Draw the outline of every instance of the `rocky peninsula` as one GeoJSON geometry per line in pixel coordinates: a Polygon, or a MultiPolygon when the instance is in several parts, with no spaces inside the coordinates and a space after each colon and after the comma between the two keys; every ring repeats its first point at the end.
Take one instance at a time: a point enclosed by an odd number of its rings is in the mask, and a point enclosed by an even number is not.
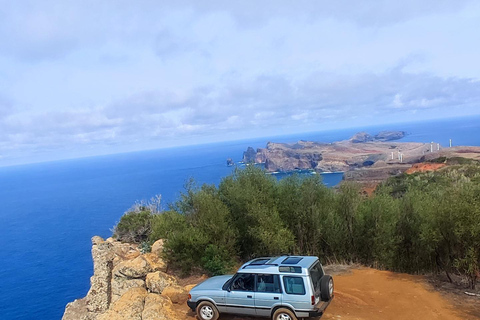
{"type": "Polygon", "coordinates": [[[350,180],[374,182],[383,180],[393,175],[404,172],[414,164],[434,159],[440,157],[452,157],[459,156],[480,159],[480,147],[465,147],[443,148],[439,143],[403,142],[395,141],[404,137],[406,133],[402,131],[383,131],[375,135],[371,135],[365,132],[359,132],[350,139],[331,143],[325,143],[301,140],[295,143],[280,143],[268,142],[266,148],[260,148],[256,150],[250,147],[243,153],[243,163],[264,164],[266,172],[291,172],[301,170],[310,170],[317,173],[336,172],[344,172],[344,179],[350,180]]]}

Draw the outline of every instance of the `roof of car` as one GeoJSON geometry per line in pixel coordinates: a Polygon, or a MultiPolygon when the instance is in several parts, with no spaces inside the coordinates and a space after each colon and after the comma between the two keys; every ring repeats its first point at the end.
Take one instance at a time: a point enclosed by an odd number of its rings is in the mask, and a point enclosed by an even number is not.
{"type": "Polygon", "coordinates": [[[243,273],[264,273],[287,274],[308,274],[308,270],[318,259],[318,257],[312,256],[279,256],[275,257],[266,257],[256,258],[249,261],[240,267],[238,272],[243,273]]]}

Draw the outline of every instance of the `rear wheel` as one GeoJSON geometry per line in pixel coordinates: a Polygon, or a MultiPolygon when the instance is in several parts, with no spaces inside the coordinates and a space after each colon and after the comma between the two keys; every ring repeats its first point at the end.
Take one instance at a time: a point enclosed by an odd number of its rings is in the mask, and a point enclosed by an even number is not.
{"type": "Polygon", "coordinates": [[[198,305],[196,309],[197,317],[202,320],[217,320],[219,317],[219,313],[217,309],[211,302],[207,301],[203,301],[198,305]]]}
{"type": "Polygon", "coordinates": [[[325,301],[329,301],[333,296],[334,292],[334,285],[333,278],[329,275],[324,275],[321,280],[320,288],[321,290],[321,300],[325,301]]]}
{"type": "Polygon", "coordinates": [[[272,320],[297,320],[297,318],[294,313],[290,310],[285,308],[280,308],[276,310],[273,315],[272,320]]]}

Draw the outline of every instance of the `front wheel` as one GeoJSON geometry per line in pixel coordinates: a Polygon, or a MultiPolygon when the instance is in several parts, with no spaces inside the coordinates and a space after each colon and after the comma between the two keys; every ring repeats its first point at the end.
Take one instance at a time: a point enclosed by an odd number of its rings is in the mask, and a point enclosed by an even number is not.
{"type": "Polygon", "coordinates": [[[212,303],[207,301],[203,301],[198,305],[196,309],[197,317],[201,320],[217,320],[219,317],[219,313],[217,309],[212,303]]]}
{"type": "Polygon", "coordinates": [[[272,320],[297,320],[297,318],[294,313],[290,310],[285,308],[280,308],[276,310],[273,315],[272,320]]]}

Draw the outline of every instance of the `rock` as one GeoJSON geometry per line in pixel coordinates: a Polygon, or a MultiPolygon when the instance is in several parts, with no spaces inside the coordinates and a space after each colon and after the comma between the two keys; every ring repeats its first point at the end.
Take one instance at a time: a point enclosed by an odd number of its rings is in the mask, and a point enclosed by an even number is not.
{"type": "Polygon", "coordinates": [[[145,277],[148,273],[152,271],[151,266],[147,259],[141,255],[132,260],[128,260],[120,262],[113,270],[113,274],[117,277],[136,278],[141,278],[145,277]]]}
{"type": "Polygon", "coordinates": [[[172,285],[167,287],[162,291],[161,295],[170,298],[171,301],[175,304],[185,304],[188,299],[188,293],[184,288],[177,285],[172,285]]]}
{"type": "Polygon", "coordinates": [[[255,163],[256,157],[257,152],[251,147],[248,147],[246,151],[243,154],[243,162],[248,164],[249,163],[255,163]]]}
{"type": "Polygon", "coordinates": [[[155,254],[159,257],[161,257],[163,253],[163,249],[164,243],[163,239],[158,239],[160,240],[155,241],[151,248],[151,253],[155,254]]]}
{"type": "Polygon", "coordinates": [[[106,312],[97,316],[97,320],[142,320],[142,314],[144,309],[145,299],[147,296],[147,291],[143,288],[133,288],[126,292],[122,297],[112,304],[111,308],[106,312]]]}
{"type": "Polygon", "coordinates": [[[150,272],[160,271],[165,272],[166,272],[167,268],[167,264],[156,254],[152,253],[148,253],[143,255],[144,259],[147,261],[150,266],[150,272]]]}
{"type": "Polygon", "coordinates": [[[353,143],[363,143],[367,142],[372,141],[374,140],[373,136],[365,132],[361,132],[357,133],[349,140],[353,143]]]}
{"type": "Polygon", "coordinates": [[[102,312],[108,309],[111,301],[111,287],[112,269],[114,254],[112,250],[112,244],[103,240],[101,237],[96,236],[92,238],[92,255],[94,267],[94,274],[91,278],[91,287],[86,297],[87,311],[97,313],[102,312]]]}
{"type": "Polygon", "coordinates": [[[379,141],[388,141],[397,140],[402,138],[405,137],[406,133],[407,132],[401,131],[382,131],[375,135],[375,139],[379,141]]]}
{"type": "Polygon", "coordinates": [[[84,299],[78,299],[72,302],[67,304],[62,320],[93,320],[95,315],[87,311],[87,307],[86,298],[82,298],[84,299]]]}
{"type": "Polygon", "coordinates": [[[146,285],[149,291],[155,293],[161,294],[165,288],[172,285],[176,285],[176,283],[177,283],[175,278],[163,272],[159,271],[147,274],[146,279],[146,285]]]}
{"type": "Polygon", "coordinates": [[[233,166],[235,164],[233,160],[234,159],[229,158],[228,157],[226,162],[228,167],[229,166],[233,166]]]}
{"type": "Polygon", "coordinates": [[[180,319],[180,318],[173,309],[172,302],[167,298],[157,294],[153,293],[149,293],[145,299],[145,304],[144,309],[142,313],[142,320],[169,320],[180,319]]]}
{"type": "Polygon", "coordinates": [[[133,288],[141,288],[146,289],[145,281],[141,279],[126,279],[128,278],[114,276],[112,280],[111,289],[112,287],[111,303],[113,303],[117,301],[120,297],[128,291],[133,288]]]}
{"type": "Polygon", "coordinates": [[[111,242],[113,246],[113,251],[115,255],[113,262],[113,267],[117,266],[120,262],[127,260],[131,260],[135,258],[141,254],[139,249],[137,245],[134,244],[124,243],[115,240],[111,238],[105,240],[111,242]]]}
{"type": "Polygon", "coordinates": [[[186,285],[184,288],[186,292],[190,292],[196,285],[197,284],[189,284],[191,285],[186,285]]]}

